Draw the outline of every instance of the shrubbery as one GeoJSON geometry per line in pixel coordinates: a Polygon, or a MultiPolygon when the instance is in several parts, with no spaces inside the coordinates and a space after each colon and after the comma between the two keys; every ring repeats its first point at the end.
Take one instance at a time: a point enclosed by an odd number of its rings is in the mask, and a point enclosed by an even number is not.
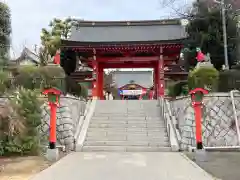
{"type": "Polygon", "coordinates": [[[10,95],[7,102],[1,105],[0,114],[0,138],[1,136],[0,143],[0,155],[22,155],[26,154],[35,155],[39,153],[40,147],[40,138],[38,132],[38,127],[41,123],[41,109],[40,109],[42,102],[38,99],[39,95],[39,92],[30,90],[22,89],[22,88],[16,90],[10,98],[10,95]]]}
{"type": "Polygon", "coordinates": [[[78,84],[75,80],[71,79],[71,77],[67,76],[66,76],[64,71],[61,67],[55,66],[45,66],[41,67],[31,66],[26,66],[22,67],[18,68],[20,69],[14,71],[14,78],[12,82],[14,88],[17,87],[23,87],[27,89],[32,89],[30,90],[38,89],[42,90],[47,88],[54,87],[60,89],[64,94],[67,93],[80,97],[85,97],[85,91],[87,91],[85,87],[78,84]]]}
{"type": "Polygon", "coordinates": [[[51,87],[55,87],[63,91],[65,91],[65,74],[61,67],[51,66],[35,67],[37,66],[23,66],[25,67],[20,67],[15,75],[13,82],[14,86],[21,86],[27,89],[32,89],[30,90],[37,89],[43,89],[51,87]]]}
{"type": "Polygon", "coordinates": [[[219,83],[218,90],[221,92],[228,92],[234,89],[240,90],[240,70],[238,69],[230,69],[232,70],[228,70],[221,72],[220,71],[219,79],[219,83]]]}
{"type": "Polygon", "coordinates": [[[63,91],[63,93],[69,93],[78,96],[86,96],[86,89],[78,84],[69,77],[66,77],[64,72],[61,67],[53,66],[35,67],[37,66],[25,66],[23,67],[15,68],[13,72],[0,71],[0,95],[6,97],[1,99],[0,104],[0,155],[33,155],[38,154],[41,149],[40,141],[44,139],[38,135],[39,130],[38,128],[41,123],[41,107],[42,103],[39,99],[43,90],[51,87],[55,87],[63,91]],[[10,78],[10,74],[12,74],[13,78],[10,78]]]}
{"type": "Polygon", "coordinates": [[[9,79],[9,75],[8,72],[2,71],[0,71],[0,95],[2,96],[6,91],[9,87],[10,85],[9,79]]]}
{"type": "Polygon", "coordinates": [[[183,95],[187,95],[188,93],[188,88],[187,88],[188,86],[187,81],[178,81],[180,82],[176,82],[170,85],[169,84],[168,91],[168,96],[173,97],[175,97],[183,95]]]}
{"type": "Polygon", "coordinates": [[[209,67],[202,67],[198,68],[195,68],[193,71],[189,72],[188,79],[188,86],[189,90],[191,90],[197,88],[204,88],[213,91],[217,91],[218,87],[219,73],[215,68],[209,67]]]}

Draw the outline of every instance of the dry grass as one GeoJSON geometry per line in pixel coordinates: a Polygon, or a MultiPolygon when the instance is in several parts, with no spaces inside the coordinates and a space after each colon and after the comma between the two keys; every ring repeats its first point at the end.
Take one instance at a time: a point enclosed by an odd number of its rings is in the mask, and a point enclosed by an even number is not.
{"type": "Polygon", "coordinates": [[[0,179],[3,180],[27,180],[37,173],[45,169],[51,165],[51,163],[46,160],[42,157],[30,156],[31,157],[26,157],[6,158],[1,158],[0,161],[0,179]]]}

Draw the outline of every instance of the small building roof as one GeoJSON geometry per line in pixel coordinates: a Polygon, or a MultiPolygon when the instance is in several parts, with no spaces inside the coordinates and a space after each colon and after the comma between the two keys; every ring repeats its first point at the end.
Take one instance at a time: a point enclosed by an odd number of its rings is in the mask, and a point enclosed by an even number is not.
{"type": "Polygon", "coordinates": [[[187,36],[185,29],[180,23],[179,19],[174,19],[170,20],[162,20],[140,21],[79,21],[77,26],[74,26],[72,29],[70,38],[66,41],[76,41],[84,43],[91,43],[93,42],[98,43],[107,42],[111,43],[116,42],[137,42],[160,41],[167,41],[180,40],[186,38],[187,36]]]}
{"type": "Polygon", "coordinates": [[[11,60],[10,64],[18,64],[25,60],[29,60],[36,64],[39,64],[40,63],[40,59],[39,56],[27,48],[25,47],[21,53],[21,54],[17,59],[13,60],[11,60]]]}

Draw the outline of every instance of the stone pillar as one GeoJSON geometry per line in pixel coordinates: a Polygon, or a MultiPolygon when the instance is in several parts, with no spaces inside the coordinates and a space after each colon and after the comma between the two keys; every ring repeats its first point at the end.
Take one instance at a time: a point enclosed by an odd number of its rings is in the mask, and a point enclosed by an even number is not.
{"type": "Polygon", "coordinates": [[[160,50],[160,54],[158,64],[158,68],[160,73],[159,78],[160,76],[159,81],[159,87],[158,85],[159,92],[158,96],[163,97],[164,97],[165,93],[164,94],[165,90],[165,86],[164,73],[164,65],[163,52],[163,48],[161,45],[160,50]]]}

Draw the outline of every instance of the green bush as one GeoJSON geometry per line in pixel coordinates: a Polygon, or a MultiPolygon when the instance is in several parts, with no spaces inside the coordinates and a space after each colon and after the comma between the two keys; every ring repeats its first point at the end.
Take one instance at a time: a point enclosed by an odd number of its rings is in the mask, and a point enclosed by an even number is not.
{"type": "Polygon", "coordinates": [[[9,73],[4,71],[0,71],[0,95],[3,95],[9,87],[10,83],[9,82],[9,73]]]}
{"type": "Polygon", "coordinates": [[[81,88],[81,96],[85,98],[89,97],[88,96],[88,88],[89,86],[88,82],[81,82],[83,83],[79,83],[79,85],[81,88]]]}
{"type": "Polygon", "coordinates": [[[230,69],[232,70],[228,70],[221,72],[220,71],[219,78],[219,82],[218,91],[223,92],[228,92],[234,89],[236,89],[240,90],[240,70],[238,69],[230,69]]]}
{"type": "Polygon", "coordinates": [[[15,78],[13,82],[16,87],[22,87],[26,89],[30,89],[32,90],[36,89],[40,89],[41,85],[42,78],[40,72],[39,73],[39,68],[35,66],[29,65],[30,66],[25,66],[21,67],[21,65],[17,70],[15,78]]]}
{"type": "Polygon", "coordinates": [[[188,88],[186,88],[187,84],[187,82],[185,81],[178,81],[180,82],[176,82],[168,86],[168,96],[172,97],[176,97],[182,95],[187,95],[188,93],[188,88]]]}
{"type": "Polygon", "coordinates": [[[16,76],[14,82],[15,86],[19,86],[24,87],[24,88],[33,90],[36,89],[45,89],[51,87],[55,87],[63,91],[65,90],[65,74],[62,68],[57,66],[48,66],[38,67],[30,65],[28,66],[20,67],[16,76]]]}
{"type": "Polygon", "coordinates": [[[40,137],[38,133],[38,127],[41,123],[41,108],[42,102],[38,99],[39,95],[39,92],[30,90],[23,89],[19,89],[14,92],[12,98],[9,98],[8,105],[1,109],[1,113],[0,114],[4,115],[4,111],[6,116],[2,116],[1,115],[0,124],[0,136],[1,134],[0,140],[1,146],[0,151],[1,155],[34,155],[38,154],[41,149],[40,146],[40,137]]]}
{"type": "Polygon", "coordinates": [[[75,96],[79,97],[83,96],[81,97],[84,97],[84,93],[83,95],[82,92],[84,88],[85,87],[83,87],[79,84],[73,79],[69,76],[67,76],[65,77],[66,87],[66,92],[75,96]]]}
{"type": "Polygon", "coordinates": [[[43,80],[42,83],[42,87],[40,88],[44,89],[48,88],[55,87],[65,92],[66,87],[65,80],[65,73],[63,69],[61,67],[57,66],[44,66],[39,68],[39,72],[41,75],[43,80]]]}
{"type": "Polygon", "coordinates": [[[188,84],[189,90],[191,90],[197,88],[204,88],[213,91],[217,91],[218,87],[219,73],[215,68],[209,67],[199,67],[201,68],[196,68],[192,71],[189,73],[188,78],[188,84]]]}
{"type": "Polygon", "coordinates": [[[70,77],[65,75],[64,71],[61,67],[57,66],[45,66],[39,67],[28,65],[30,66],[19,67],[17,71],[16,69],[14,72],[14,76],[15,76],[13,83],[15,87],[23,87],[23,88],[32,90],[37,89],[43,90],[48,88],[53,87],[60,89],[64,94],[67,93],[74,95],[74,96],[85,97],[87,96],[86,89],[86,88],[80,85],[74,80],[70,77]]]}

